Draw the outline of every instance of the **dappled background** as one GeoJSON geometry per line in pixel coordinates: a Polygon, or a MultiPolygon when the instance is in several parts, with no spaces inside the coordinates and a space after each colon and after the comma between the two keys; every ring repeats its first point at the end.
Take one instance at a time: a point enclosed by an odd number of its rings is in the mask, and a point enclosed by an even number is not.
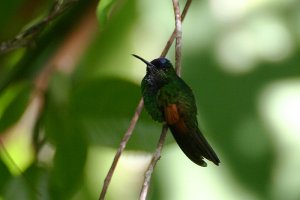
{"type": "MultiPolygon", "coordinates": [[[[131,1],[127,0],[104,0],[100,2],[88,0],[71,4],[53,19],[47,21],[41,30],[25,37],[27,48],[17,48],[0,55],[0,199],[73,199],[77,200],[98,198],[104,179],[120,141],[128,126],[140,97],[140,82],[145,74],[145,66],[129,54],[135,53],[150,61],[159,56],[174,27],[172,1],[148,0],[131,1]]],[[[210,163],[207,168],[201,168],[190,161],[182,152],[169,134],[159,162],[154,172],[148,199],[181,200],[207,199],[222,200],[266,200],[296,200],[300,199],[300,136],[300,4],[298,0],[206,0],[198,1],[194,0],[183,24],[182,76],[192,88],[197,99],[199,123],[205,135],[219,156],[221,163],[218,167],[210,163]]],[[[121,159],[108,190],[107,199],[137,199],[143,180],[143,175],[160,135],[161,125],[153,121],[144,110],[129,143],[121,159]]],[[[12,41],[19,32],[42,20],[51,10],[54,1],[18,0],[5,0],[0,3],[0,41],[12,41]]],[[[174,64],[174,47],[167,56],[174,64]]],[[[181,8],[186,1],[181,1],[181,8]]]]}

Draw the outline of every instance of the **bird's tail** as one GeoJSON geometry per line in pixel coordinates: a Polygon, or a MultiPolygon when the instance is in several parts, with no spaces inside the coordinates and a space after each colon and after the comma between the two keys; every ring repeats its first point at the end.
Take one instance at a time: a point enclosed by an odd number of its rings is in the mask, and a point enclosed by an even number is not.
{"type": "Polygon", "coordinates": [[[203,167],[207,166],[206,162],[203,159],[203,157],[213,162],[214,164],[219,165],[220,161],[216,154],[212,148],[202,134],[198,128],[198,127],[194,126],[193,128],[189,127],[187,127],[187,125],[183,120],[179,120],[178,122],[172,125],[168,125],[176,141],[182,150],[190,160],[191,160],[195,163],[203,167]]]}

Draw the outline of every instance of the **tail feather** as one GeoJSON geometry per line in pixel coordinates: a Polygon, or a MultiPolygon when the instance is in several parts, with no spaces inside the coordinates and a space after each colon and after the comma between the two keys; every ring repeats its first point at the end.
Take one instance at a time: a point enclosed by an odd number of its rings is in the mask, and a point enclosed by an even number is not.
{"type": "Polygon", "coordinates": [[[190,160],[199,165],[204,167],[207,166],[206,162],[202,159],[205,158],[213,162],[214,164],[219,165],[220,161],[216,154],[212,148],[202,134],[198,128],[199,127],[192,128],[188,128],[184,122],[183,121],[179,121],[179,122],[172,125],[168,125],[176,141],[182,150],[190,160]]]}

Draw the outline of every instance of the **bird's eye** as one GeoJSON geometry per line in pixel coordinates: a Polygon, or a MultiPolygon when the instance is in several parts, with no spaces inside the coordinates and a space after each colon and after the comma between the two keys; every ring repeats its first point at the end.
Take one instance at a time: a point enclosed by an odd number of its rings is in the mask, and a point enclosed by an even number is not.
{"type": "Polygon", "coordinates": [[[167,71],[169,69],[167,67],[163,67],[161,68],[163,71],[167,71]]]}

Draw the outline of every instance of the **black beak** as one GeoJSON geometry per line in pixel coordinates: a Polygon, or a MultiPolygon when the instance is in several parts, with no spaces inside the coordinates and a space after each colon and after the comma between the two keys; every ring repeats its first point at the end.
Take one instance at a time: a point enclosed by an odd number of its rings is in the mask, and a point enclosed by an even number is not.
{"type": "Polygon", "coordinates": [[[131,55],[137,58],[143,62],[148,66],[154,67],[155,66],[151,63],[147,61],[141,57],[137,55],[133,54],[131,55]]]}

